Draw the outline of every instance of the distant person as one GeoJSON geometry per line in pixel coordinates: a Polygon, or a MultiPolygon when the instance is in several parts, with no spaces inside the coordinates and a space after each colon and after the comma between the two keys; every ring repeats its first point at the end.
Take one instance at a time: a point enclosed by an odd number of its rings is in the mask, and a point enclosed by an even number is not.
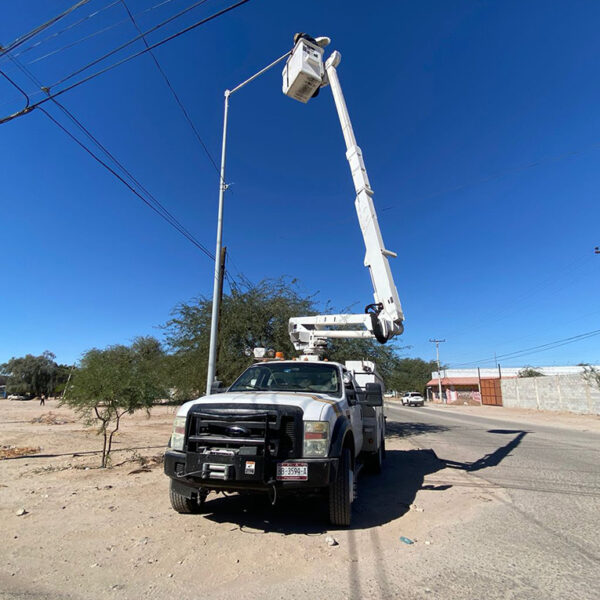
{"type": "Polygon", "coordinates": [[[40,398],[40,406],[45,406],[45,402],[46,398],[45,394],[42,394],[40,398]]]}

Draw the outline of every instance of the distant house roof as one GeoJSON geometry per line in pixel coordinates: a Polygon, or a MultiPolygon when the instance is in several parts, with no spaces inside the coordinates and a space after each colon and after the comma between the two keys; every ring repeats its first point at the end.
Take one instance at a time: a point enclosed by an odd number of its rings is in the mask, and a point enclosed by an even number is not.
{"type": "MultiPolygon", "coordinates": [[[[478,377],[446,377],[441,379],[442,386],[459,385],[478,385],[478,377]]],[[[436,378],[430,380],[427,384],[427,386],[434,386],[438,385],[439,380],[436,378]]]]}

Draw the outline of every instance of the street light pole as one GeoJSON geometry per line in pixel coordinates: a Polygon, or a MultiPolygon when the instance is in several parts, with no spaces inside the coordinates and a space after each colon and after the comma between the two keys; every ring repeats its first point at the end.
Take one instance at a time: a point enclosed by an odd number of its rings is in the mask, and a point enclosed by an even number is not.
{"type": "Polygon", "coordinates": [[[220,303],[220,291],[222,284],[222,271],[221,258],[224,202],[224,196],[228,186],[225,181],[226,144],[228,121],[229,97],[234,93],[270,69],[290,55],[290,50],[283,55],[231,90],[227,89],[224,93],[224,115],[219,192],[219,197],[214,276],[209,353],[206,387],[206,395],[210,395],[212,385],[215,379],[216,367],[219,313],[220,303]]]}
{"type": "Polygon", "coordinates": [[[208,369],[206,387],[206,395],[211,394],[211,387],[215,377],[216,364],[217,336],[220,302],[220,291],[222,287],[221,279],[222,275],[221,255],[224,200],[224,195],[228,186],[225,181],[226,144],[228,120],[229,98],[231,92],[225,89],[224,112],[220,177],[216,243],[213,294],[211,321],[211,331],[209,349],[208,369]]]}
{"type": "MultiPolygon", "coordinates": [[[[444,342],[447,340],[430,339],[429,341],[436,344],[436,357],[438,369],[438,384],[439,396],[441,402],[442,400],[442,391],[441,374],[441,370],[439,356],[439,344],[444,342]]],[[[446,403],[445,398],[442,403],[446,403]]]]}

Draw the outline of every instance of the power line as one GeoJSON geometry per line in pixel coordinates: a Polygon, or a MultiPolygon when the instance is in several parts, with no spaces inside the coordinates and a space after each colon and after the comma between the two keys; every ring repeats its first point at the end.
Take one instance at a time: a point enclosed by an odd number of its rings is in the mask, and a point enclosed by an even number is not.
{"type": "MultiPolygon", "coordinates": [[[[197,139],[217,173],[220,175],[220,172],[215,160],[209,151],[182,102],[173,87],[166,73],[160,64],[153,51],[148,50],[150,55],[159,72],[163,78],[167,86],[171,92],[183,115],[191,128],[197,139]]],[[[142,35],[142,39],[147,49],[149,49],[149,45],[145,37],[138,25],[133,15],[126,4],[125,0],[120,0],[136,30],[142,35]]]]}
{"type": "Polygon", "coordinates": [[[99,157],[41,106],[41,111],[66,134],[93,158],[119,180],[133,193],[165,221],[185,237],[212,260],[214,260],[214,255],[205,247],[200,243],[179,224],[166,210],[166,214],[162,212],[142,195],[109,165],[99,157]]]}
{"type": "Polygon", "coordinates": [[[125,63],[170,41],[234,9],[250,1],[251,0],[241,0],[191,25],[136,53],[130,55],[88,76],[53,94],[48,93],[47,97],[33,104],[27,108],[0,119],[0,125],[20,116],[25,115],[46,102],[75,88],[125,63]]]}
{"type": "MultiPolygon", "coordinates": [[[[91,156],[121,181],[148,206],[210,258],[214,261],[214,255],[189,232],[164,205],[157,200],[109,150],[62,104],[54,98],[53,103],[107,156],[113,161],[125,176],[129,178],[150,200],[143,196],[121,176],[104,161],[95,154],[84,144],[73,135],[44,109],[41,111],[74,140],[91,156]]],[[[10,60],[36,85],[43,87],[35,75],[15,58],[9,55],[10,60]]],[[[25,93],[1,71],[0,72],[27,97],[25,93]]]]}
{"type": "Polygon", "coordinates": [[[28,108],[30,104],[30,98],[28,94],[15,82],[7,75],[4,72],[0,71],[0,74],[10,83],[25,97],[26,103],[24,110],[28,108]]]}
{"type": "Polygon", "coordinates": [[[105,11],[119,3],[121,0],[113,0],[109,3],[101,8],[95,10],[84,17],[45,37],[30,45],[16,53],[12,56],[18,57],[36,48],[50,40],[58,37],[64,33],[105,11]]]}
{"type": "MultiPolygon", "coordinates": [[[[590,255],[582,260],[579,258],[540,280],[532,283],[527,291],[519,296],[511,298],[511,303],[495,311],[490,312],[472,323],[468,328],[468,334],[471,335],[474,331],[478,331],[492,323],[496,323],[511,317],[515,311],[515,307],[519,306],[521,310],[526,309],[530,303],[531,299],[540,293],[550,289],[552,294],[556,294],[572,284],[578,278],[578,271],[584,267],[588,266],[592,259],[590,255]],[[567,274],[567,278],[563,280],[562,275],[567,274]]],[[[460,336],[465,333],[464,327],[457,327],[450,330],[449,335],[460,336]]]]}
{"type": "MultiPolygon", "coordinates": [[[[10,55],[9,57],[41,90],[45,90],[48,95],[44,102],[50,99],[82,132],[120,168],[122,172],[142,190],[162,210],[159,210],[149,202],[131,185],[104,161],[94,153],[45,110],[42,108],[43,113],[100,164],[116,177],[147,205],[172,226],[206,254],[212,261],[215,257],[183,227],[176,219],[124,166],[68,109],[49,94],[47,90],[31,71],[17,61],[10,55]]],[[[219,171],[213,158],[203,142],[200,135],[175,91],[166,74],[151,51],[155,47],[180,35],[201,23],[198,23],[150,47],[144,37],[143,39],[146,49],[137,55],[149,50],[154,61],[191,127],[216,170],[219,171]]],[[[0,73],[20,91],[27,100],[26,109],[30,102],[29,97],[20,87],[1,71],[0,73]]],[[[244,3],[240,1],[237,5],[233,5],[201,22],[205,22],[244,3]]],[[[138,31],[140,30],[124,0],[120,0],[124,5],[130,18],[138,31]]],[[[226,271],[225,276],[232,290],[237,284],[226,271]]],[[[141,12],[146,12],[171,1],[165,1],[141,12]]],[[[245,278],[238,270],[240,277],[245,278]]]]}
{"type": "MultiPolygon", "coordinates": [[[[123,19],[92,33],[67,44],[44,55],[28,62],[27,64],[31,65],[57,54],[104,33],[124,23],[129,22],[129,16],[123,19]]],[[[85,19],[121,2],[121,0],[115,0],[112,3],[71,25],[52,35],[57,35],[73,26],[73,25],[78,24],[85,19]]],[[[133,14],[140,15],[150,12],[163,6],[174,0],[162,0],[164,1],[133,14]]],[[[13,54],[14,57],[19,57],[29,50],[35,48],[36,43],[20,52],[13,54]]],[[[29,94],[30,98],[44,93],[43,89],[29,94]]],[[[36,44],[39,45],[53,36],[49,36],[36,44]]],[[[0,106],[9,103],[7,100],[0,102],[0,106]]],[[[4,54],[0,59],[5,59],[10,58],[4,54]]]]}
{"type": "Polygon", "coordinates": [[[499,355],[496,358],[503,359],[513,357],[518,354],[529,353],[534,350],[550,349],[550,347],[559,346],[577,341],[600,334],[600,328],[599,330],[595,330],[574,336],[548,343],[505,354],[499,355]]]}
{"type": "Polygon", "coordinates": [[[531,347],[494,357],[462,363],[453,364],[452,367],[468,366],[491,361],[495,359],[511,359],[533,354],[553,349],[565,345],[593,337],[600,334],[600,329],[598,329],[559,340],[536,346],[531,347]]]}
{"type": "MultiPolygon", "coordinates": [[[[104,27],[83,37],[69,43],[63,46],[37,58],[29,62],[28,64],[33,64],[39,62],[66,50],[115,28],[129,21],[129,18],[124,18],[110,25],[104,27]]],[[[138,12],[134,15],[140,15],[154,10],[173,1],[174,0],[163,0],[162,2],[138,12]]],[[[114,4],[120,3],[120,0],[115,0],[114,4]]],[[[20,56],[19,53],[14,56],[20,56]]]]}
{"type": "Polygon", "coordinates": [[[198,0],[198,1],[176,14],[149,29],[143,33],[140,31],[139,35],[124,43],[105,54],[73,72],[53,84],[50,88],[52,88],[63,83],[109,57],[137,41],[144,38],[147,35],[163,27],[174,20],[180,17],[208,1],[209,0],[198,0]]]}
{"type": "MultiPolygon", "coordinates": [[[[468,188],[490,182],[518,172],[524,171],[542,166],[549,163],[554,163],[598,149],[600,143],[596,143],[587,147],[574,150],[567,151],[558,155],[548,156],[542,157],[535,161],[507,168],[497,172],[480,178],[474,179],[468,182],[439,191],[430,194],[417,199],[413,203],[418,204],[422,204],[440,196],[461,191],[468,188]]],[[[383,207],[380,212],[384,212],[398,208],[402,205],[396,204],[383,207]]]]}
{"type": "Polygon", "coordinates": [[[249,281],[244,274],[243,274],[238,266],[231,256],[231,250],[232,249],[228,248],[227,260],[234,268],[237,273],[238,277],[239,278],[243,280],[248,280],[249,281]]]}
{"type": "Polygon", "coordinates": [[[13,50],[29,40],[42,31],[46,29],[66,16],[75,10],[88,3],[91,0],[81,0],[61,13],[44,23],[35,28],[28,33],[21,36],[4,48],[0,48],[0,56],[12,51],[13,50]]]}

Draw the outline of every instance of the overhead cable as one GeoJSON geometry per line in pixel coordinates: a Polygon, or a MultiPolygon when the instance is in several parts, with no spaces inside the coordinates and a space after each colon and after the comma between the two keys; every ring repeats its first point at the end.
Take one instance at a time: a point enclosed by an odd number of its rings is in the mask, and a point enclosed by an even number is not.
{"type": "Polygon", "coordinates": [[[46,110],[40,106],[40,110],[55,124],[93,158],[119,180],[133,193],[157,214],[197,247],[212,260],[214,260],[214,255],[209,250],[188,234],[184,228],[179,226],[177,222],[171,219],[158,209],[141,194],[118,173],[84,144],[58,121],[46,110]]]}
{"type": "MultiPolygon", "coordinates": [[[[172,85],[165,71],[160,64],[154,52],[148,51],[157,69],[164,80],[180,109],[183,115],[196,137],[203,150],[219,176],[220,172],[215,160],[208,149],[181,100],[172,85]]],[[[132,23],[138,32],[142,35],[142,39],[145,47],[150,48],[145,36],[141,31],[133,15],[126,4],[125,0],[120,0],[124,7],[132,23]]]]}
{"type": "Polygon", "coordinates": [[[497,360],[518,358],[524,356],[553,349],[558,347],[600,335],[600,329],[587,332],[552,342],[500,355],[498,355],[484,359],[461,363],[453,364],[452,368],[464,366],[475,365],[479,363],[491,362],[497,360]]]}
{"type": "Polygon", "coordinates": [[[37,41],[18,52],[14,53],[14,57],[18,57],[28,52],[51,40],[56,38],[68,31],[90,19],[98,15],[112,7],[119,4],[120,0],[112,0],[110,3],[96,10],[66,26],[37,41]]]}
{"type": "MultiPolygon", "coordinates": [[[[34,64],[62,52],[109,31],[129,21],[129,18],[124,18],[87,35],[69,43],[30,61],[28,64],[34,64]]],[[[140,15],[154,10],[161,7],[166,4],[171,2],[174,0],[163,0],[163,1],[134,14],[136,15],[140,15]]],[[[115,0],[115,4],[121,3],[120,0],[115,0]]],[[[21,56],[18,52],[15,56],[21,56]]]]}
{"type": "Polygon", "coordinates": [[[26,105],[23,110],[27,109],[29,107],[30,103],[30,98],[28,94],[14,81],[7,75],[2,71],[0,71],[0,75],[1,75],[10,83],[24,96],[26,101],[26,105]]]}
{"type": "Polygon", "coordinates": [[[592,255],[582,260],[579,258],[538,281],[529,282],[529,288],[524,294],[511,298],[510,304],[505,305],[499,310],[492,312],[470,325],[467,333],[462,326],[452,329],[446,334],[450,337],[459,337],[464,334],[472,335],[474,331],[478,331],[491,323],[496,323],[511,317],[515,311],[516,306],[522,309],[530,304],[529,300],[550,288],[552,288],[553,295],[574,283],[578,276],[578,271],[589,264],[593,259],[592,255]],[[564,272],[570,276],[563,281],[562,276],[564,272]]]}
{"type": "Polygon", "coordinates": [[[69,91],[125,63],[170,41],[244,4],[251,0],[241,0],[191,25],[136,53],[130,55],[64,88],[53,94],[48,92],[47,97],[39,101],[24,109],[0,119],[0,125],[30,112],[44,103],[69,91]]]}
{"type": "Polygon", "coordinates": [[[81,0],[61,13],[44,23],[35,28],[28,33],[21,36],[6,47],[0,49],[0,56],[12,51],[39,33],[68,15],[75,10],[88,3],[91,0],[81,0]]]}
{"type": "Polygon", "coordinates": [[[52,88],[62,84],[91,67],[95,65],[146,36],[147,35],[163,27],[201,5],[207,2],[209,0],[198,0],[198,1],[172,16],[156,25],[144,32],[140,32],[139,35],[124,43],[84,66],[64,77],[50,86],[48,87],[52,88]]]}
{"type": "MultiPolygon", "coordinates": [[[[168,209],[149,192],[117,158],[62,104],[57,99],[52,99],[53,103],[120,169],[122,173],[134,183],[145,195],[140,194],[137,190],[112,168],[63,126],[42,107],[42,112],[100,164],[115,176],[148,206],[175,229],[191,242],[213,261],[215,256],[185,228],[168,209]]],[[[37,85],[42,87],[41,83],[34,74],[15,58],[9,55],[12,62],[29,78],[37,85]]],[[[27,97],[25,93],[15,83],[2,73],[9,81],[27,97]]]]}
{"type": "MultiPolygon", "coordinates": [[[[587,147],[569,151],[556,155],[542,157],[534,161],[511,167],[506,168],[495,173],[454,186],[423,196],[414,201],[415,204],[423,204],[440,196],[461,191],[468,188],[490,182],[512,174],[543,166],[547,164],[560,162],[567,159],[598,149],[600,143],[596,143],[587,147]]],[[[391,205],[382,208],[380,212],[384,212],[405,206],[405,204],[399,204],[391,205]]]]}

